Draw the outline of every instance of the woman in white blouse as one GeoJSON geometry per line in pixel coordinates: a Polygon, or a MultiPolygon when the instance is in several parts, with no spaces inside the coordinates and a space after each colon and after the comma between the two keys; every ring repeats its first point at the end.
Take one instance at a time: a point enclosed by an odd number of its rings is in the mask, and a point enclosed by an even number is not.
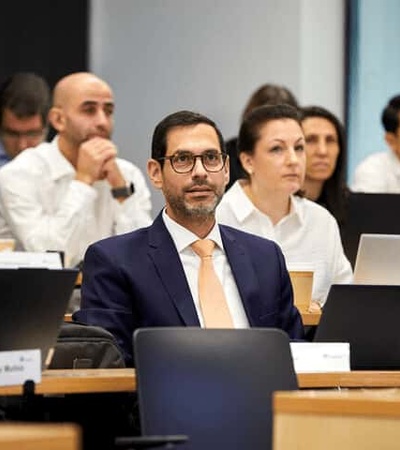
{"type": "Polygon", "coordinates": [[[297,109],[288,105],[261,106],[253,111],[242,122],[238,140],[238,150],[241,163],[247,175],[246,179],[237,181],[224,196],[217,210],[217,218],[220,223],[232,226],[276,241],[282,248],[289,270],[302,266],[311,268],[314,272],[312,298],[314,308],[324,304],[331,284],[352,282],[352,272],[350,264],[344,254],[337,222],[327,210],[319,205],[302,197],[300,190],[304,180],[306,160],[304,135],[301,126],[301,117],[297,109]]]}

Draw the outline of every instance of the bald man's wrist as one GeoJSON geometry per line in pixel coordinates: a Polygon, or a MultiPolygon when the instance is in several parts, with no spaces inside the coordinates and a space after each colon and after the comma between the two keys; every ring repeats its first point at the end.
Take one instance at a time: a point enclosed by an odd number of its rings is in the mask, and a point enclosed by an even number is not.
{"type": "Polygon", "coordinates": [[[83,183],[87,184],[91,186],[95,181],[91,175],[90,177],[90,175],[77,172],[75,178],[75,180],[79,181],[83,183]]]}

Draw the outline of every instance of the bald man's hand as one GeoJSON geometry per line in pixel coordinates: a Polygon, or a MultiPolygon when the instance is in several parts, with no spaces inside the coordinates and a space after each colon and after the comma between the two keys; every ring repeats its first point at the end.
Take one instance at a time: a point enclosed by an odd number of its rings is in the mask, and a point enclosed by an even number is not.
{"type": "Polygon", "coordinates": [[[105,178],[109,179],[110,173],[114,173],[116,169],[110,169],[110,167],[116,166],[122,179],[115,176],[113,177],[119,179],[115,181],[120,185],[124,183],[124,179],[120,173],[115,160],[117,153],[117,149],[113,142],[108,139],[99,137],[95,137],[82,143],[79,149],[76,171],[76,179],[87,184],[91,185],[96,181],[101,180],[105,178]]]}

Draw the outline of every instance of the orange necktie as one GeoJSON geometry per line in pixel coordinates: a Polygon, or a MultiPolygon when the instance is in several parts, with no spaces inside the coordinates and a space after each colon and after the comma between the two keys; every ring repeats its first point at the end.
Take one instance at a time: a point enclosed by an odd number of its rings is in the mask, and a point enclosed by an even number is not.
{"type": "Polygon", "coordinates": [[[209,239],[195,241],[191,246],[194,251],[201,259],[198,278],[198,285],[200,305],[204,322],[205,328],[233,328],[233,323],[221,283],[216,274],[212,259],[212,254],[215,247],[215,242],[209,239]]]}

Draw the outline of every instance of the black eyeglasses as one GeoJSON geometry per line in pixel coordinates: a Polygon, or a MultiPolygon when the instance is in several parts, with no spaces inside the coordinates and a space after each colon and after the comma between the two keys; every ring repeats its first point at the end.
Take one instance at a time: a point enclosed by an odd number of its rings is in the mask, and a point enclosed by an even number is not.
{"type": "Polygon", "coordinates": [[[200,158],[203,166],[207,172],[218,172],[222,170],[225,164],[228,155],[225,153],[212,150],[208,150],[201,154],[196,155],[188,151],[179,151],[171,156],[158,158],[158,160],[169,160],[174,171],[181,174],[188,173],[192,171],[195,166],[197,158],[200,158]]]}
{"type": "Polygon", "coordinates": [[[6,128],[0,130],[0,134],[5,137],[16,140],[22,138],[33,139],[42,137],[46,131],[46,129],[35,130],[19,131],[6,128]]]}

